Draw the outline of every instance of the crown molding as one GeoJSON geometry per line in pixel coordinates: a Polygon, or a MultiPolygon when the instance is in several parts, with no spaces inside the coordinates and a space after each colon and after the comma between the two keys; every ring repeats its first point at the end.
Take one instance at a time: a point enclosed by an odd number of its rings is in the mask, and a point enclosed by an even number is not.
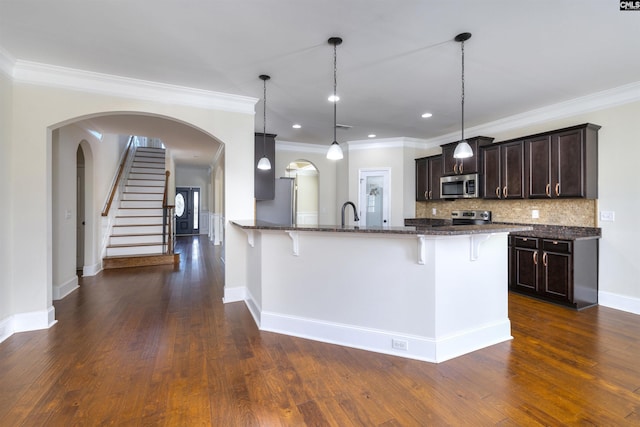
{"type": "Polygon", "coordinates": [[[309,153],[320,154],[326,154],[328,149],[329,145],[322,145],[305,143],[289,141],[277,141],[275,146],[277,151],[289,151],[309,153]]]}
{"type": "Polygon", "coordinates": [[[15,59],[10,53],[5,50],[0,46],[0,72],[2,72],[8,76],[12,78],[15,64],[15,59]]]}
{"type": "MultiPolygon", "coordinates": [[[[559,103],[532,110],[473,127],[465,128],[465,134],[470,135],[489,135],[565,118],[640,101],[640,82],[633,83],[602,91],[559,103]]],[[[443,144],[459,140],[460,131],[451,133],[426,140],[432,146],[443,144]]]]}
{"type": "Polygon", "coordinates": [[[223,93],[118,76],[69,68],[27,61],[17,60],[13,70],[13,77],[16,82],[68,89],[77,91],[144,100],[240,113],[255,114],[255,106],[258,98],[223,93]]]}
{"type": "Polygon", "coordinates": [[[346,142],[349,151],[388,148],[418,148],[422,149],[431,147],[427,140],[408,137],[396,137],[392,138],[372,139],[350,141],[346,142]]]}

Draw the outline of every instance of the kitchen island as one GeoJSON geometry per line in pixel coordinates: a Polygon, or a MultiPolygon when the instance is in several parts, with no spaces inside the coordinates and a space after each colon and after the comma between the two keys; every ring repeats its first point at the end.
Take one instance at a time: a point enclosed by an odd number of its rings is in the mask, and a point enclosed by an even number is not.
{"type": "Polygon", "coordinates": [[[230,221],[246,233],[248,246],[248,282],[245,299],[259,329],[431,362],[441,362],[481,348],[511,339],[508,311],[507,249],[509,232],[530,230],[531,227],[499,224],[457,226],[361,228],[350,226],[308,226],[286,227],[252,221],[230,221]]]}

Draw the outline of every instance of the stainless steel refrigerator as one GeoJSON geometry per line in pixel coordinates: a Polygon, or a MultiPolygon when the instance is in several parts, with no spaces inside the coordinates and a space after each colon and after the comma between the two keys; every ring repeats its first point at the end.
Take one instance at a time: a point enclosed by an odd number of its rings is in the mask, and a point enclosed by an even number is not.
{"type": "Polygon", "coordinates": [[[291,226],[295,224],[296,212],[295,189],[295,179],[282,177],[275,180],[275,196],[273,200],[264,200],[256,201],[256,220],[267,222],[278,225],[291,226]]]}

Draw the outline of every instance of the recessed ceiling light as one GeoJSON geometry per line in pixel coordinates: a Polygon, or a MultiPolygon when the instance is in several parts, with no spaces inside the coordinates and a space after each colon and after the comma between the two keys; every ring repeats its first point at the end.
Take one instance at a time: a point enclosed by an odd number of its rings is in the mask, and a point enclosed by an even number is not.
{"type": "Polygon", "coordinates": [[[296,124],[292,125],[292,128],[296,129],[300,129],[301,127],[301,125],[299,124],[296,124]]]}
{"type": "Polygon", "coordinates": [[[369,134],[368,137],[371,138],[375,138],[376,136],[376,134],[369,134]]]}
{"type": "Polygon", "coordinates": [[[338,102],[340,99],[340,97],[336,95],[330,95],[328,98],[329,101],[332,102],[338,102]]]}
{"type": "Polygon", "coordinates": [[[423,118],[428,118],[432,117],[432,113],[425,113],[420,116],[423,118]]]}

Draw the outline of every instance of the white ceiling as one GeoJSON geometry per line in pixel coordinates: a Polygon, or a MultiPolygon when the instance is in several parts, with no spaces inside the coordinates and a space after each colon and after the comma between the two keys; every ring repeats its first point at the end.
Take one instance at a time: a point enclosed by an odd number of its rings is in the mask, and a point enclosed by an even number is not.
{"type": "MultiPolygon", "coordinates": [[[[152,1],[64,0],[0,0],[0,46],[16,59],[247,96],[262,98],[262,82],[257,76],[264,73],[273,77],[267,84],[267,132],[278,134],[279,140],[329,145],[332,139],[333,108],[326,98],[332,92],[333,48],[326,41],[331,36],[341,36],[345,41],[338,49],[338,123],[354,126],[352,130],[338,130],[338,141],[363,140],[372,132],[379,138],[397,137],[434,138],[460,129],[460,44],[452,40],[461,31],[474,34],[465,44],[466,92],[465,122],[469,127],[640,80],[640,12],[620,11],[618,0],[455,0],[315,0],[156,0],[152,1]],[[430,119],[419,118],[426,111],[433,113],[430,119]],[[291,129],[294,123],[302,124],[302,130],[291,129]]],[[[262,101],[256,107],[256,131],[262,131],[262,101]]]]}

